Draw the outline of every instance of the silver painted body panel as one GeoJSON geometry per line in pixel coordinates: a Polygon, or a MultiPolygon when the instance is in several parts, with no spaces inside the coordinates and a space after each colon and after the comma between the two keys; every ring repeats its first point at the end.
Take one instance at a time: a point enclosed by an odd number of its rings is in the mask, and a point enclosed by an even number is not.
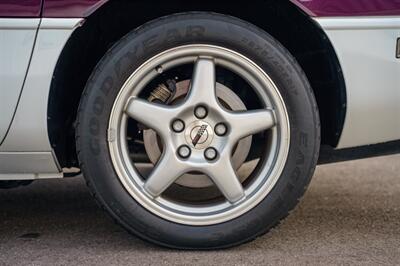
{"type": "Polygon", "coordinates": [[[5,178],[9,179],[37,179],[43,177],[62,177],[62,173],[61,175],[59,169],[54,163],[55,159],[51,152],[0,152],[0,179],[5,178]],[[14,176],[13,178],[10,176],[14,176]]]}
{"type": "Polygon", "coordinates": [[[73,31],[83,19],[42,19],[29,70],[26,79],[25,85],[22,92],[20,102],[8,135],[0,147],[0,151],[20,151],[22,152],[31,151],[35,152],[40,151],[51,151],[52,149],[49,141],[47,127],[47,112],[49,91],[52,78],[57,61],[62,50],[66,42],[73,31]]]}
{"type": "MultiPolygon", "coordinates": [[[[20,173],[20,167],[28,162],[29,158],[34,162],[42,162],[36,165],[28,164],[23,168],[24,172],[28,173],[30,168],[34,176],[51,176],[60,177],[61,170],[58,165],[56,160],[52,154],[52,148],[49,141],[47,127],[47,111],[49,91],[52,78],[55,67],[60,54],[65,44],[76,27],[84,20],[79,18],[63,19],[52,19],[44,18],[41,21],[31,61],[14,119],[11,125],[7,136],[0,147],[1,158],[5,160],[7,152],[12,152],[12,156],[13,160],[7,160],[10,164],[7,171],[10,177],[17,178],[12,174],[20,173]],[[48,163],[43,163],[43,157],[43,153],[47,154],[48,163]],[[11,171],[13,165],[16,171],[11,171]],[[20,155],[16,155],[19,151],[20,155]]],[[[0,179],[9,179],[3,174],[0,179]]]]}
{"type": "Polygon", "coordinates": [[[322,18],[316,19],[328,36],[335,49],[341,65],[345,79],[347,96],[347,111],[343,131],[337,148],[345,148],[386,142],[400,139],[400,61],[396,56],[396,42],[400,35],[400,17],[364,17],[362,18],[322,18]]]}
{"type": "Polygon", "coordinates": [[[23,85],[30,60],[40,19],[0,19],[0,145],[6,135],[13,117],[23,85]]]}

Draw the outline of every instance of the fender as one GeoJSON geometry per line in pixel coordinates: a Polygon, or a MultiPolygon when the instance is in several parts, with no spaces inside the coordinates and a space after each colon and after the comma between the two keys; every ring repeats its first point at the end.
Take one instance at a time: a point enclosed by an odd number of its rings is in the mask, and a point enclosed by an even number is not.
{"type": "MultiPolygon", "coordinates": [[[[99,8],[110,0],[25,0],[21,1],[5,0],[0,1],[0,17],[38,17],[40,16],[50,18],[84,18],[89,16],[99,8]],[[42,3],[43,5],[43,13],[40,12],[42,3]]],[[[382,15],[389,16],[395,16],[400,15],[400,0],[289,0],[310,16],[314,17],[359,16],[378,16],[382,15]]]]}
{"type": "Polygon", "coordinates": [[[19,1],[13,0],[0,0],[0,18],[39,18],[41,14],[42,0],[17,0],[19,1]]]}
{"type": "Polygon", "coordinates": [[[44,0],[43,11],[42,16],[48,18],[85,18],[89,16],[98,9],[110,0],[44,0]]]}
{"type": "MultiPolygon", "coordinates": [[[[289,0],[303,10],[304,12],[313,17],[362,16],[378,16],[382,15],[389,16],[393,16],[400,15],[400,0],[289,0]]],[[[45,17],[52,18],[63,17],[61,18],[77,17],[84,18],[89,16],[99,8],[110,0],[44,0],[44,3],[42,16],[45,17]]],[[[41,0],[24,0],[29,4],[17,8],[25,8],[27,14],[38,14],[38,11],[32,7],[29,3],[35,3],[41,0]]],[[[10,8],[15,9],[16,5],[9,1],[10,8]]]]}
{"type": "Polygon", "coordinates": [[[400,15],[400,0],[289,0],[303,10],[306,13],[310,16],[315,17],[326,17],[369,16],[396,16],[400,15]]]}
{"type": "MultiPolygon", "coordinates": [[[[290,0],[312,18],[326,33],[334,47],[343,70],[346,87],[348,103],[345,124],[339,144],[336,148],[347,148],[385,142],[400,139],[400,124],[398,119],[400,112],[400,106],[393,95],[397,95],[400,78],[397,74],[400,70],[399,60],[395,58],[395,42],[400,35],[400,13],[400,0],[290,0]],[[391,14],[393,17],[367,17],[376,14],[385,15],[391,14]],[[365,115],[365,108],[368,104],[370,115],[365,115]],[[380,40],[377,45],[372,40],[380,40]]],[[[9,158],[10,162],[18,164],[15,168],[27,173],[34,171],[33,177],[49,176],[62,177],[61,171],[48,138],[47,121],[47,107],[48,93],[57,59],[73,31],[83,23],[85,18],[106,4],[110,0],[42,0],[41,20],[32,58],[20,102],[8,135],[0,148],[0,161],[5,162],[4,158],[9,158]],[[50,165],[38,163],[40,169],[32,167],[27,162],[50,160],[50,165]],[[29,131],[29,139],[24,136],[29,131]],[[23,169],[19,166],[27,166],[23,169]]],[[[0,11],[8,3],[10,7],[17,8],[33,0],[20,0],[17,5],[13,0],[0,0],[0,11]]]]}

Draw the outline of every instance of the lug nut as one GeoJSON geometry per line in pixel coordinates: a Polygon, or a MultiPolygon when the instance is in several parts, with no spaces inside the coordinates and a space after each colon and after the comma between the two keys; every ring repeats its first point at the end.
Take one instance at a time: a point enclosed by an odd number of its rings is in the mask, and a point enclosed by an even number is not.
{"type": "Polygon", "coordinates": [[[210,147],[205,150],[204,155],[206,159],[211,161],[216,159],[218,154],[217,150],[215,148],[211,147],[210,147]]]}
{"type": "Polygon", "coordinates": [[[195,115],[198,119],[202,119],[206,117],[208,113],[207,109],[203,106],[198,106],[198,108],[197,106],[194,113],[195,115]]]}
{"type": "Polygon", "coordinates": [[[189,157],[191,153],[191,151],[189,147],[185,145],[183,145],[178,148],[178,154],[181,158],[185,159],[189,157]]]}
{"type": "Polygon", "coordinates": [[[183,121],[179,119],[176,119],[172,124],[172,128],[174,132],[179,133],[183,131],[185,127],[185,125],[183,121]]]}
{"type": "Polygon", "coordinates": [[[216,135],[220,136],[224,136],[227,132],[227,128],[225,124],[221,123],[219,123],[215,126],[214,130],[216,134],[216,135]]]}

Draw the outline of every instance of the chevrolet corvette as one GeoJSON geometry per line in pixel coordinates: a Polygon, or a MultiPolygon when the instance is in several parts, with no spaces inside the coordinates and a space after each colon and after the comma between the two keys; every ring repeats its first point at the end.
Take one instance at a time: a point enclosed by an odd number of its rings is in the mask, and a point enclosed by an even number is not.
{"type": "Polygon", "coordinates": [[[82,174],[92,194],[99,204],[119,224],[129,232],[152,243],[172,248],[189,249],[212,249],[232,247],[252,240],[266,233],[288,215],[304,194],[317,164],[328,163],[396,153],[400,152],[400,0],[268,0],[239,1],[123,0],[0,0],[0,188],[8,189],[26,185],[37,179],[65,178],[82,174]]]}

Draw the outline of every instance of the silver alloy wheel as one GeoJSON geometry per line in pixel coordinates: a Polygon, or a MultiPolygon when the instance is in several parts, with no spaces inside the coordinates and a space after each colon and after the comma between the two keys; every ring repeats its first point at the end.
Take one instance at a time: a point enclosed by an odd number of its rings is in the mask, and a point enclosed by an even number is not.
{"type": "MultiPolygon", "coordinates": [[[[245,105],[241,99],[232,90],[220,83],[216,83],[216,94],[218,99],[223,101],[225,107],[227,107],[233,111],[243,111],[247,110],[245,105]]],[[[143,130],[143,140],[145,149],[150,161],[154,164],[156,164],[162,153],[162,147],[158,140],[157,133],[151,129],[143,130]]],[[[175,183],[186,187],[197,188],[213,187],[213,183],[206,175],[200,174],[184,174],[175,181],[175,183]]],[[[237,171],[241,165],[244,163],[250,151],[252,140],[252,136],[249,136],[241,140],[240,140],[232,156],[232,164],[237,171]]],[[[190,86],[190,80],[184,80],[176,84],[176,91],[173,98],[179,99],[187,94],[190,86]]],[[[240,180],[243,182],[247,176],[243,175],[240,180]]],[[[213,130],[217,133],[217,127],[213,130]]]]}
{"type": "Polygon", "coordinates": [[[123,86],[115,101],[110,118],[108,136],[111,159],[120,180],[131,196],[145,208],[156,215],[170,221],[190,225],[211,225],[231,220],[250,210],[266,197],[279,179],[287,158],[290,140],[289,121],[285,105],[276,86],[266,73],[252,61],[240,54],[228,49],[211,45],[187,45],[174,48],[161,53],[148,60],[133,73],[123,86]],[[137,97],[146,85],[158,75],[161,69],[165,71],[174,67],[191,63],[195,65],[189,95],[181,104],[170,106],[152,103],[137,97]],[[127,122],[129,117],[152,128],[162,139],[164,147],[162,156],[148,178],[144,180],[138,172],[130,158],[127,143],[127,122]],[[215,66],[226,68],[240,76],[250,84],[257,94],[264,107],[263,109],[240,112],[228,111],[221,106],[216,97],[215,87],[216,81],[215,66]],[[197,205],[174,201],[161,194],[182,175],[194,171],[204,173],[210,178],[225,197],[224,201],[197,205]],[[253,181],[245,187],[240,183],[231,161],[232,151],[240,139],[268,129],[270,138],[265,157],[253,181]],[[178,134],[171,129],[171,123],[177,119],[183,120],[191,132],[200,124],[193,137],[187,140],[187,129],[178,134]],[[228,128],[227,134],[223,136],[214,135],[214,126],[223,122],[228,128]],[[204,119],[199,119],[194,115],[198,107],[205,107],[208,113],[204,119]],[[207,160],[205,150],[212,147],[218,152],[215,159],[207,160]],[[182,146],[190,147],[190,156],[179,156],[179,151],[182,146]],[[208,143],[205,147],[196,150],[196,145],[201,140],[208,143]],[[204,140],[203,134],[209,136],[204,140]]]}

